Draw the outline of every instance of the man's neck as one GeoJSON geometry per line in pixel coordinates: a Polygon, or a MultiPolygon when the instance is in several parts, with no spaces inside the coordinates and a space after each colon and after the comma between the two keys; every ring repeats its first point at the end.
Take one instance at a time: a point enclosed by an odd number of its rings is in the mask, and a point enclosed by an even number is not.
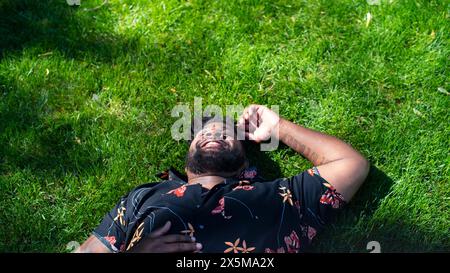
{"type": "Polygon", "coordinates": [[[201,184],[202,187],[209,189],[213,188],[214,186],[219,184],[223,182],[225,179],[224,177],[216,175],[204,175],[202,176],[197,176],[189,177],[188,180],[188,184],[201,184]]]}

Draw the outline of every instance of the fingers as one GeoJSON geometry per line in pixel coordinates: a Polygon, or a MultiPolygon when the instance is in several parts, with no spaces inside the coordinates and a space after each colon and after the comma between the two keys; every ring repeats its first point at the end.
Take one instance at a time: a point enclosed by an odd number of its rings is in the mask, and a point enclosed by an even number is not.
{"type": "Polygon", "coordinates": [[[261,125],[260,115],[262,110],[263,110],[264,106],[252,104],[245,108],[237,123],[238,128],[243,129],[245,133],[245,138],[256,142],[260,142],[262,140],[260,136],[261,132],[258,133],[259,126],[261,125]]]}
{"type": "Polygon", "coordinates": [[[149,234],[148,237],[143,240],[133,248],[133,251],[140,252],[153,252],[164,253],[187,252],[199,252],[202,248],[201,244],[195,242],[195,238],[187,235],[173,234],[168,235],[164,235],[169,231],[171,226],[171,222],[167,221],[163,226],[149,234]]]}
{"type": "Polygon", "coordinates": [[[237,127],[243,129],[245,129],[245,120],[243,116],[240,116],[237,123],[237,127]]]}
{"type": "Polygon", "coordinates": [[[170,244],[164,244],[161,248],[161,252],[171,253],[180,252],[190,252],[199,251],[202,249],[202,245],[199,243],[172,243],[170,244]]]}
{"type": "Polygon", "coordinates": [[[157,229],[151,233],[149,235],[150,238],[155,238],[159,237],[163,235],[169,231],[171,226],[171,222],[169,221],[167,221],[161,228],[157,229]]]}
{"type": "Polygon", "coordinates": [[[247,110],[248,111],[244,112],[245,119],[248,120],[248,119],[258,117],[254,115],[258,114],[257,113],[258,109],[260,106],[261,105],[257,105],[253,104],[248,107],[247,106],[247,110]]]}
{"type": "Polygon", "coordinates": [[[262,129],[258,129],[252,134],[251,139],[252,140],[258,143],[267,139],[269,137],[267,136],[266,136],[262,129]]]}
{"type": "Polygon", "coordinates": [[[246,138],[248,138],[248,139],[256,142],[259,143],[260,141],[255,135],[254,133],[246,133],[246,138]]]}
{"type": "Polygon", "coordinates": [[[238,119],[237,126],[240,128],[245,128],[245,124],[248,119],[247,115],[245,111],[245,109],[243,113],[242,113],[238,119]]]}
{"type": "Polygon", "coordinates": [[[174,235],[167,235],[162,237],[163,242],[167,243],[186,242],[186,243],[191,242],[195,242],[195,238],[187,235],[172,234],[174,235]]]}
{"type": "Polygon", "coordinates": [[[247,106],[244,110],[241,116],[242,121],[248,120],[253,114],[257,112],[257,111],[260,106],[261,105],[252,104],[248,106],[247,106]]]}

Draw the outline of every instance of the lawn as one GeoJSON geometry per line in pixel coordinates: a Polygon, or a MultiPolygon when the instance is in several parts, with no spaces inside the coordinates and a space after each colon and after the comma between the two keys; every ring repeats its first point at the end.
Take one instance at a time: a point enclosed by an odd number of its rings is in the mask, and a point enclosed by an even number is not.
{"type": "MultiPolygon", "coordinates": [[[[279,106],[281,115],[297,123],[340,137],[361,151],[373,164],[368,179],[337,223],[320,236],[313,251],[322,252],[368,252],[366,246],[369,241],[379,241],[382,252],[450,251],[450,1],[421,1],[381,0],[381,5],[370,5],[364,0],[233,1],[227,0],[158,1],[140,0],[81,1],[81,7],[71,7],[63,0],[0,0],[0,226],[0,252],[65,252],[69,241],[82,242],[121,195],[138,185],[156,180],[155,173],[172,166],[182,170],[187,144],[171,139],[170,128],[176,119],[171,117],[171,108],[179,103],[193,105],[194,97],[203,97],[203,104],[229,105],[254,103],[279,106]]],[[[267,178],[293,175],[309,167],[309,162],[283,145],[278,150],[252,157],[253,164],[259,166],[267,178]]]]}

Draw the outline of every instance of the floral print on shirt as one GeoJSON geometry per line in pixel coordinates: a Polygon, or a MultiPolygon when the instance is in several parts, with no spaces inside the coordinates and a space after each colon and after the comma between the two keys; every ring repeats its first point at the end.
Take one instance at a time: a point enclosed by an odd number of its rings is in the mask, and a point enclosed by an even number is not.
{"type": "MultiPolygon", "coordinates": [[[[162,183],[149,183],[138,187],[123,197],[115,207],[104,218],[93,234],[113,252],[123,252],[131,249],[146,236],[163,225],[169,219],[172,224],[168,234],[184,234],[193,237],[204,246],[201,252],[232,253],[296,253],[305,251],[320,231],[332,221],[337,211],[343,207],[345,201],[332,185],[323,179],[316,171],[308,170],[295,176],[268,181],[253,180],[250,178],[228,179],[208,190],[197,184],[190,185],[180,180],[168,180],[162,183]]],[[[256,176],[252,169],[247,176],[256,176]]]]}

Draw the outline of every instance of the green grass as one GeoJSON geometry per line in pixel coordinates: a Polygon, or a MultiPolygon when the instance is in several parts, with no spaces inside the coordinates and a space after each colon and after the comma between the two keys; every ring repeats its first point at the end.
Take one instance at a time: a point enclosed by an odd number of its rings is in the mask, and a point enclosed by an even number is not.
{"type": "MultiPolygon", "coordinates": [[[[120,196],[137,185],[155,180],[155,173],[172,165],[182,170],[187,144],[171,140],[170,128],[175,119],[170,117],[171,108],[178,103],[189,103],[192,108],[195,95],[203,98],[203,103],[220,105],[257,103],[280,106],[280,114],[294,122],[338,136],[356,147],[370,160],[373,166],[368,179],[349,208],[329,230],[320,236],[314,251],[366,252],[367,241],[380,241],[383,252],[450,251],[450,113],[450,58],[450,1],[384,1],[378,6],[370,6],[364,0],[256,1],[193,0],[189,1],[112,0],[95,10],[103,1],[83,1],[80,8],[70,7],[64,1],[1,0],[0,5],[0,226],[0,251],[62,252],[69,241],[83,241],[120,196]],[[373,16],[367,26],[365,16],[369,11],[373,16]]],[[[293,175],[310,166],[307,161],[285,146],[276,151],[268,153],[256,165],[270,168],[264,172],[267,177],[293,175]]]]}

